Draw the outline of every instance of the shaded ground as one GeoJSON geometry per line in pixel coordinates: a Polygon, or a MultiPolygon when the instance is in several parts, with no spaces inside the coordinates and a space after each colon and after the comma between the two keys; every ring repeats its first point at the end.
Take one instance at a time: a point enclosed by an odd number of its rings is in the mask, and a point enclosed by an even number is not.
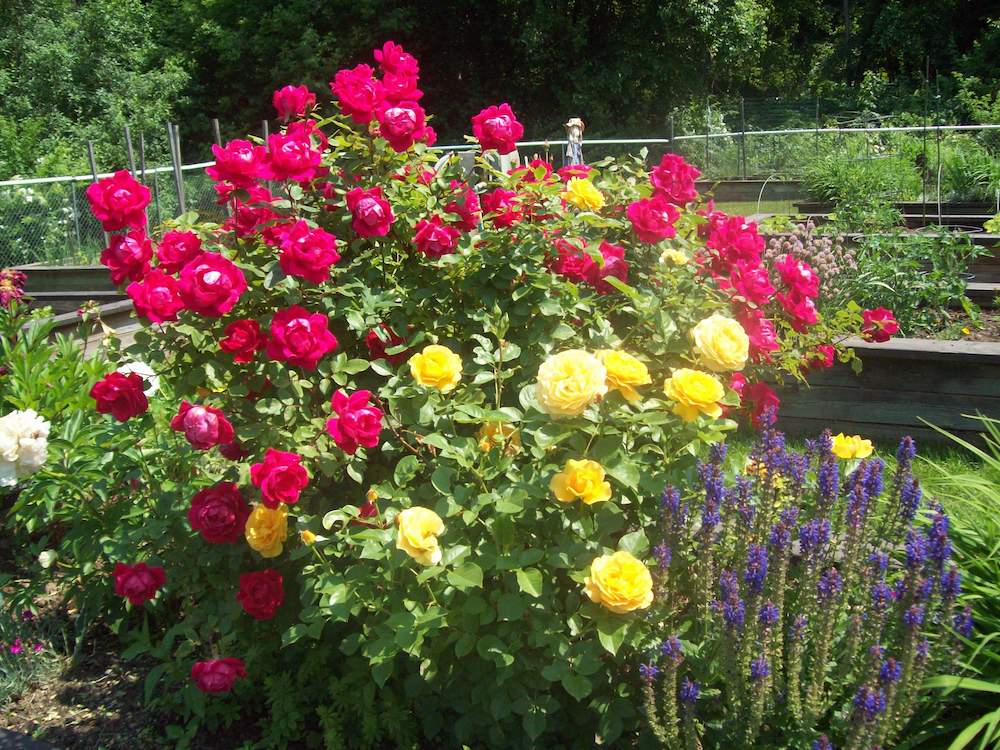
{"type": "Polygon", "coordinates": [[[949,321],[942,326],[941,330],[933,333],[923,332],[915,334],[915,338],[928,338],[977,341],[1000,342],[1000,311],[990,309],[981,311],[978,321],[973,321],[962,311],[949,311],[949,321]]]}

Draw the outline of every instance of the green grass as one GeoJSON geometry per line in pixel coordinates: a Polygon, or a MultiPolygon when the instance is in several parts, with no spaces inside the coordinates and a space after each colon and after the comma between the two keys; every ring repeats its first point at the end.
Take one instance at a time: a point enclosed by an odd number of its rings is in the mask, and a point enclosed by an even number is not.
{"type": "Polygon", "coordinates": [[[755,201],[748,201],[716,202],[716,208],[729,214],[747,216],[760,213],[787,215],[793,215],[797,213],[792,201],[782,200],[764,200],[759,203],[755,201]]]}

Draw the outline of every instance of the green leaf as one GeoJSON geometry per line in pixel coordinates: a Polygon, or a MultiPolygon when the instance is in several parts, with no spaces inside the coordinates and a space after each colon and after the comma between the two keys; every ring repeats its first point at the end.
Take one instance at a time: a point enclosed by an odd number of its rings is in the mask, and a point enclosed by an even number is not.
{"type": "Polygon", "coordinates": [[[600,643],[610,654],[615,655],[623,642],[627,631],[627,623],[623,623],[609,617],[605,617],[597,621],[598,636],[600,643]]]}
{"type": "Polygon", "coordinates": [[[505,621],[514,621],[520,619],[524,611],[525,607],[524,603],[518,595],[513,593],[503,593],[500,598],[497,607],[498,619],[505,621]]]}
{"type": "Polygon", "coordinates": [[[407,455],[402,458],[396,466],[394,473],[394,481],[398,487],[405,487],[415,478],[420,469],[420,461],[415,455],[407,455]]]}
{"type": "Polygon", "coordinates": [[[649,542],[643,530],[639,530],[622,536],[619,541],[618,549],[627,551],[637,558],[641,558],[649,551],[649,542]]]}
{"type": "Polygon", "coordinates": [[[518,584],[521,591],[528,594],[533,597],[537,597],[541,596],[543,583],[541,572],[534,568],[525,568],[516,570],[516,575],[518,584]]]}
{"type": "Polygon", "coordinates": [[[547,721],[546,717],[538,706],[532,706],[524,716],[522,722],[522,726],[530,739],[535,740],[544,732],[547,721]]]}
{"type": "Polygon", "coordinates": [[[640,474],[638,466],[631,461],[623,460],[622,461],[606,468],[607,473],[612,477],[626,486],[631,489],[636,489],[638,485],[640,474]]]}
{"type": "Polygon", "coordinates": [[[344,365],[342,369],[350,374],[356,374],[364,371],[368,369],[370,364],[367,360],[361,359],[349,359],[344,365]]]}
{"type": "Polygon", "coordinates": [[[443,465],[439,465],[432,474],[431,478],[431,482],[434,488],[442,494],[446,495],[450,494],[452,480],[454,476],[454,472],[450,467],[443,465]]]}
{"type": "Polygon", "coordinates": [[[580,701],[587,697],[592,691],[592,685],[590,680],[581,675],[570,672],[561,678],[561,683],[565,690],[578,701],[580,701]]]}
{"type": "Polygon", "coordinates": [[[475,563],[467,562],[455,569],[448,572],[447,579],[454,587],[460,590],[465,590],[473,587],[482,588],[483,582],[483,570],[475,563]]]}

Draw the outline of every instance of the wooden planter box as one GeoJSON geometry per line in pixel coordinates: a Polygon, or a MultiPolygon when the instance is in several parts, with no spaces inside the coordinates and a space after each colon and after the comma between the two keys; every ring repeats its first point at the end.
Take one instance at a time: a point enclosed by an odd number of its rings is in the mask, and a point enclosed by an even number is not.
{"type": "Polygon", "coordinates": [[[864,365],[862,372],[856,376],[848,366],[838,365],[830,370],[812,373],[808,386],[792,385],[780,389],[779,427],[792,433],[814,435],[829,426],[833,431],[894,440],[907,434],[924,441],[942,442],[944,438],[925,424],[923,420],[966,438],[974,438],[982,431],[979,422],[968,416],[978,413],[1000,419],[1000,343],[932,340],[900,338],[879,344],[850,339],[847,344],[856,350],[864,365]]]}
{"type": "Polygon", "coordinates": [[[40,307],[51,306],[56,314],[73,313],[86,302],[92,300],[102,304],[108,304],[126,299],[125,295],[111,282],[108,269],[101,265],[71,266],[53,266],[33,264],[19,267],[27,276],[25,290],[31,299],[29,303],[30,307],[40,307]]]}

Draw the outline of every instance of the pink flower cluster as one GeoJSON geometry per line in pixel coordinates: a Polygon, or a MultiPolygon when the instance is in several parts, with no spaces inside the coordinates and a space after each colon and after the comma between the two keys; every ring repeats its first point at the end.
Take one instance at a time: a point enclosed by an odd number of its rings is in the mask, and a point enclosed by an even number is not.
{"type": "Polygon", "coordinates": [[[557,254],[550,259],[549,266],[553,272],[575,283],[586,283],[592,286],[598,294],[605,295],[613,293],[618,290],[607,279],[614,278],[624,283],[628,281],[629,265],[625,262],[625,248],[603,240],[599,247],[602,261],[598,263],[586,250],[581,240],[578,245],[564,238],[556,238],[552,244],[557,254]]]}

